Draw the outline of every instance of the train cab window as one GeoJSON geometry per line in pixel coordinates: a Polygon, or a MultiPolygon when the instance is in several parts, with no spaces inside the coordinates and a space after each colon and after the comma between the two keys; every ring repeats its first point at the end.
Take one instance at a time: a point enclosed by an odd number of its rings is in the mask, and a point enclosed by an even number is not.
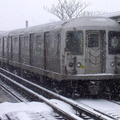
{"type": "Polygon", "coordinates": [[[95,34],[89,34],[88,37],[88,47],[99,47],[99,34],[95,33],[97,34],[93,33],[95,34]]]}
{"type": "Polygon", "coordinates": [[[120,32],[110,31],[108,35],[109,35],[109,44],[108,42],[109,47],[108,45],[109,54],[120,54],[120,32]]]}
{"type": "Polygon", "coordinates": [[[74,55],[82,55],[83,53],[83,33],[80,31],[69,31],[68,33],[67,31],[66,40],[66,48],[69,52],[70,51],[71,54],[74,55]]]}

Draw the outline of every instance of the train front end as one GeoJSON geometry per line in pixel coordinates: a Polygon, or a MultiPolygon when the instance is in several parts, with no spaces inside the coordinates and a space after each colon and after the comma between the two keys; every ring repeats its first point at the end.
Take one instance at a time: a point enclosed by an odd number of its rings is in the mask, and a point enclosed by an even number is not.
{"type": "Polygon", "coordinates": [[[107,18],[99,17],[87,17],[85,18],[81,18],[71,21],[64,26],[65,46],[64,46],[62,59],[63,63],[62,71],[64,75],[64,77],[63,75],[64,80],[68,80],[71,82],[71,86],[76,89],[73,90],[77,91],[76,90],[81,92],[86,91],[90,94],[93,95],[99,94],[103,92],[103,93],[108,94],[112,92],[112,91],[116,92],[120,91],[118,86],[120,77],[120,28],[119,24],[112,20],[107,18]],[[115,85],[117,85],[117,89],[116,91],[115,85]]]}

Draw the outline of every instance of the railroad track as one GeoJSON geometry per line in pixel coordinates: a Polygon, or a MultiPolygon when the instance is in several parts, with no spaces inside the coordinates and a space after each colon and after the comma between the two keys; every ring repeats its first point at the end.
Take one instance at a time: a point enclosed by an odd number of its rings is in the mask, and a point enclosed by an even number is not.
{"type": "Polygon", "coordinates": [[[106,115],[106,114],[112,117],[116,120],[120,120],[120,105],[118,101],[109,100],[101,99],[90,99],[92,100],[86,99],[81,100],[83,99],[79,100],[77,100],[78,104],[79,102],[86,105],[87,106],[93,108],[91,109],[95,109],[95,111],[97,111],[101,113],[106,115]]]}
{"type": "Polygon", "coordinates": [[[4,93],[10,95],[7,97],[11,97],[12,99],[10,102],[14,102],[12,100],[15,100],[17,102],[27,102],[29,101],[25,99],[19,94],[9,86],[4,83],[5,82],[0,81],[0,87],[4,93]]]}
{"type": "Polygon", "coordinates": [[[103,112],[96,109],[94,109],[81,103],[78,103],[72,100],[66,98],[55,93],[40,86],[16,75],[9,72],[1,68],[0,69],[0,76],[1,76],[3,81],[7,83],[11,83],[15,85],[20,88],[20,90],[24,91],[26,94],[26,92],[30,94],[31,94],[32,98],[34,95],[34,99],[38,101],[43,101],[54,109],[54,111],[65,119],[70,120],[85,120],[83,119],[90,120],[118,120],[120,115],[116,117],[116,116],[113,115],[113,116],[107,113],[103,113],[103,112]],[[73,107],[73,108],[76,112],[76,114],[73,113],[69,113],[68,111],[61,109],[58,105],[51,102],[51,101],[49,100],[53,98],[58,99],[65,102],[73,107]],[[43,94],[48,95],[48,98],[46,98],[39,94],[43,94]]]}

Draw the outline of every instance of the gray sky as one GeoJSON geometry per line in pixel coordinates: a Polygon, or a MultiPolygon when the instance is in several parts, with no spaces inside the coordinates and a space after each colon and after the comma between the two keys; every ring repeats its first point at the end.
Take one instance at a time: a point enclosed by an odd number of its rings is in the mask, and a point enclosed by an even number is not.
{"type": "MultiPolygon", "coordinates": [[[[1,31],[15,29],[21,28],[25,27],[25,21],[28,20],[29,22],[29,26],[32,26],[47,23],[54,20],[56,21],[60,19],[58,19],[53,15],[47,12],[43,9],[44,6],[48,6],[49,7],[53,4],[57,3],[57,0],[0,0],[0,29],[1,31]]],[[[93,11],[98,11],[113,12],[120,11],[120,0],[82,0],[82,2],[90,2],[93,4],[86,9],[86,10],[93,11]]]]}

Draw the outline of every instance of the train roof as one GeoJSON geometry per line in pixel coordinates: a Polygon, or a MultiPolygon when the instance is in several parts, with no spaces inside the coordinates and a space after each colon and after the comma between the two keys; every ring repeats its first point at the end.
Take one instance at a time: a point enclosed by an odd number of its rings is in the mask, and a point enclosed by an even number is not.
{"type": "Polygon", "coordinates": [[[11,31],[0,31],[0,36],[7,36],[10,32],[11,31]]]}
{"type": "Polygon", "coordinates": [[[105,26],[114,27],[118,27],[119,24],[115,21],[109,18],[105,17],[95,17],[91,16],[93,17],[82,17],[76,18],[69,20],[62,21],[51,23],[40,25],[26,28],[15,30],[8,32],[1,32],[0,35],[7,34],[9,33],[9,35],[19,34],[28,33],[34,33],[35,31],[39,31],[46,32],[51,30],[63,28],[65,29],[73,27],[73,28],[79,26],[79,27],[82,26],[82,27],[87,26],[99,26],[97,27],[102,26],[102,27],[105,26]]]}
{"type": "Polygon", "coordinates": [[[69,21],[69,23],[64,25],[64,27],[75,27],[80,26],[78,27],[82,26],[80,27],[86,27],[84,26],[91,27],[89,26],[94,27],[92,26],[98,27],[96,26],[101,27],[105,27],[103,26],[108,27],[118,27],[119,25],[117,22],[109,18],[105,17],[82,17],[74,19],[73,19],[69,21]]]}
{"type": "Polygon", "coordinates": [[[18,34],[16,33],[20,34],[27,33],[29,32],[30,33],[34,33],[36,31],[41,31],[45,32],[43,31],[48,31],[61,28],[62,25],[65,24],[66,21],[61,21],[57,22],[51,23],[39,25],[31,27],[21,29],[10,31],[10,34],[18,34]]]}

